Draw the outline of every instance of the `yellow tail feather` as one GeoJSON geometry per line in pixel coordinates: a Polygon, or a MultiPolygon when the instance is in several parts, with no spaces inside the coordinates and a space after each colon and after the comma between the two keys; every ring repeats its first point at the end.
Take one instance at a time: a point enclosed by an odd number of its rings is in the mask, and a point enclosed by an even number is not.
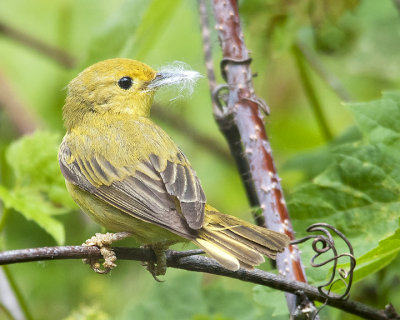
{"type": "Polygon", "coordinates": [[[240,262],[233,256],[226,252],[217,245],[216,245],[211,242],[210,242],[200,238],[195,240],[195,243],[201,248],[211,257],[218,261],[221,265],[230,270],[234,271],[238,270],[240,266],[240,262]]]}
{"type": "Polygon", "coordinates": [[[283,252],[290,242],[289,237],[284,234],[273,231],[262,227],[256,226],[232,216],[226,215],[219,212],[210,206],[206,206],[206,220],[203,228],[199,230],[198,237],[193,241],[208,254],[226,268],[234,271],[238,270],[240,266],[250,269],[259,264],[265,261],[263,255],[275,259],[277,253],[283,252]]]}

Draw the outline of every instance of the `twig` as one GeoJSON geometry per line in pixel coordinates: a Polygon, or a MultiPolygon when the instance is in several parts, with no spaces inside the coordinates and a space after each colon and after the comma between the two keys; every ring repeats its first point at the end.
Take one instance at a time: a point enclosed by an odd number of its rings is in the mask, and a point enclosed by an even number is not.
{"type": "MultiPolygon", "coordinates": [[[[228,141],[232,153],[235,159],[244,183],[250,204],[255,207],[260,207],[263,215],[256,220],[259,225],[265,225],[272,230],[284,232],[293,240],[294,233],[288,213],[281,186],[272,155],[270,146],[264,126],[262,111],[269,112],[265,102],[255,96],[252,81],[252,75],[249,65],[251,61],[243,39],[236,0],[212,0],[213,8],[223,55],[221,66],[222,75],[228,84],[229,90],[229,96],[225,99],[220,95],[221,89],[213,93],[216,103],[220,105],[219,113],[215,115],[220,128],[228,141]],[[225,106],[221,103],[221,99],[225,101],[225,106]]],[[[277,265],[279,272],[290,280],[306,282],[306,278],[297,246],[291,246],[278,256],[277,265]]],[[[316,309],[311,303],[306,303],[306,307],[302,308],[296,296],[291,294],[286,294],[288,304],[291,315],[295,315],[309,312],[304,310],[316,309]]]]}
{"type": "Polygon", "coordinates": [[[293,53],[299,73],[302,84],[307,97],[312,108],[314,114],[322,133],[324,137],[327,141],[332,141],[333,135],[329,127],[324,114],[322,108],[321,104],[316,94],[310,79],[310,76],[308,72],[304,63],[304,58],[302,52],[297,45],[293,45],[293,53]]]}
{"type": "Polygon", "coordinates": [[[68,69],[75,67],[75,58],[71,55],[63,50],[45,43],[37,38],[33,37],[26,33],[20,31],[0,21],[0,33],[24,45],[25,46],[29,47],[42,54],[49,57],[61,65],[68,69]]]}
{"type": "MultiPolygon", "coordinates": [[[[214,260],[203,256],[195,255],[201,253],[201,250],[192,250],[180,252],[176,251],[166,250],[167,264],[169,267],[224,276],[248,282],[254,283],[299,295],[304,295],[314,300],[325,302],[329,305],[367,319],[394,319],[387,316],[384,310],[378,310],[365,305],[358,302],[338,299],[330,299],[326,302],[326,297],[320,294],[316,288],[305,283],[291,280],[285,277],[256,269],[252,270],[241,269],[235,272],[225,269],[214,260]]],[[[97,258],[101,258],[100,248],[95,247],[77,246],[66,246],[62,247],[46,247],[0,252],[0,265],[24,262],[35,261],[69,259],[97,258]]],[[[155,261],[155,257],[154,253],[151,249],[143,248],[127,248],[115,247],[113,249],[119,260],[155,261]]],[[[330,293],[333,298],[339,297],[330,293]]],[[[394,309],[390,309],[392,313],[394,309]]]]}

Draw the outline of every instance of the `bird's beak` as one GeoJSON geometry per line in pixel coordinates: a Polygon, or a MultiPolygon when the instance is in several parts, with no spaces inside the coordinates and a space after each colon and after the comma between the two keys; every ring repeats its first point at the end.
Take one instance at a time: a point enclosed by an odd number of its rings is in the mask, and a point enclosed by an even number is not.
{"type": "Polygon", "coordinates": [[[163,72],[158,72],[153,80],[152,80],[148,82],[147,81],[146,88],[152,90],[167,84],[169,81],[166,79],[171,78],[172,78],[172,74],[170,74],[163,72]]]}
{"type": "Polygon", "coordinates": [[[176,68],[165,68],[165,70],[162,70],[156,73],[154,79],[146,83],[145,87],[150,90],[154,90],[160,87],[165,86],[176,85],[178,84],[184,87],[190,85],[188,86],[193,86],[197,80],[201,76],[198,72],[190,70],[185,70],[181,68],[180,69],[176,68]]]}

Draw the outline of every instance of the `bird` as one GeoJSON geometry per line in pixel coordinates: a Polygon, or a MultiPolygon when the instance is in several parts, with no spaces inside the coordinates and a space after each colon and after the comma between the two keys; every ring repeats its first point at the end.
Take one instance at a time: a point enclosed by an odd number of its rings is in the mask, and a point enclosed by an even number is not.
{"type": "Polygon", "coordinates": [[[254,225],[231,215],[224,214],[207,203],[206,197],[197,174],[184,154],[167,133],[150,119],[150,111],[155,93],[161,87],[174,83],[180,85],[194,77],[194,71],[176,70],[155,70],[142,62],[125,58],[115,58],[102,61],[90,66],[77,75],[68,85],[68,92],[63,109],[63,118],[66,132],[59,149],[58,158],[61,171],[65,179],[67,190],[81,209],[97,223],[116,233],[97,234],[84,244],[101,247],[105,261],[102,270],[97,259],[88,261],[96,272],[105,273],[114,268],[116,258],[110,246],[112,242],[131,236],[144,246],[154,249],[157,263],[146,265],[154,277],[166,274],[165,250],[172,244],[192,242],[225,268],[236,272],[240,267],[251,269],[265,261],[264,255],[273,259],[289,245],[289,237],[285,234],[254,225]]]}

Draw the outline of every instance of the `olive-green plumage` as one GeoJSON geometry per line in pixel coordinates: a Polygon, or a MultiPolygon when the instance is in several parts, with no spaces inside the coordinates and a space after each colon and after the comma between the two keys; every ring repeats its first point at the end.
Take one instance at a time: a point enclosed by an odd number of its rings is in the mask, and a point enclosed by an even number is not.
{"type": "Polygon", "coordinates": [[[69,91],[63,111],[64,120],[67,131],[59,150],[59,162],[70,194],[82,209],[96,222],[114,231],[125,231],[133,233],[136,238],[144,244],[168,243],[192,241],[227,268],[235,271],[241,266],[250,268],[264,261],[263,255],[273,258],[287,246],[289,241],[287,236],[267,229],[255,226],[231,216],[225,215],[208,205],[197,175],[182,152],[166,133],[149,119],[149,115],[155,89],[173,75],[158,73],[145,64],[130,59],[111,59],[96,64],[83,71],[69,84],[69,91]]]}

